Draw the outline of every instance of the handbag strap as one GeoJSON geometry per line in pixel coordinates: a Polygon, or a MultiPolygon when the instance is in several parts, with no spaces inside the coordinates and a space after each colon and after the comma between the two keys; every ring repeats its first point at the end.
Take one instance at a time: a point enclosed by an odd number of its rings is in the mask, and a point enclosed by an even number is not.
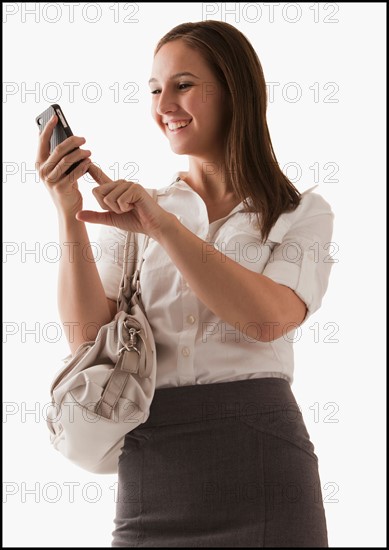
{"type": "MultiPolygon", "coordinates": [[[[117,311],[129,311],[131,302],[139,303],[140,308],[145,312],[140,296],[141,292],[140,283],[140,274],[144,259],[143,256],[149,241],[149,236],[142,233],[128,232],[125,241],[123,257],[123,268],[122,275],[117,302],[117,311]],[[138,298],[133,301],[132,298],[138,298]]],[[[145,189],[155,201],[157,199],[157,189],[145,189]]]]}
{"type": "MultiPolygon", "coordinates": [[[[146,315],[143,305],[140,299],[140,282],[139,277],[143,261],[143,256],[149,240],[149,236],[141,233],[128,232],[124,248],[122,277],[117,302],[118,306],[118,310],[130,311],[131,305],[137,303],[146,315]],[[134,254],[131,256],[131,248],[134,254]]],[[[100,399],[96,405],[95,412],[105,418],[110,419],[113,411],[120,398],[127,383],[130,373],[138,373],[139,367],[139,354],[135,351],[125,348],[122,349],[117,362],[100,399]]],[[[156,201],[157,189],[145,189],[156,201]]]]}

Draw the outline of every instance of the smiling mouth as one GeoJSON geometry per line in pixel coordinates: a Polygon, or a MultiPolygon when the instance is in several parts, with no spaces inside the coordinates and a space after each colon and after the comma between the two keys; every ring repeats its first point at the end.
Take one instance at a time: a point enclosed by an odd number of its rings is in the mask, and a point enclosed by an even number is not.
{"type": "Polygon", "coordinates": [[[190,119],[190,120],[185,126],[181,126],[173,129],[169,128],[169,124],[167,123],[166,122],[167,129],[168,127],[169,132],[173,133],[177,133],[184,130],[192,121],[192,119],[190,119]]]}

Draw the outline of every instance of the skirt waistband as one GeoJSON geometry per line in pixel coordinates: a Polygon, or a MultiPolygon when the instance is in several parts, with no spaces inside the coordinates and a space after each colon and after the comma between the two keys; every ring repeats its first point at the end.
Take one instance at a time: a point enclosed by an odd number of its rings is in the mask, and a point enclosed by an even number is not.
{"type": "Polygon", "coordinates": [[[143,426],[148,427],[217,420],[234,417],[249,420],[260,416],[268,420],[276,413],[285,415],[291,420],[301,416],[298,406],[288,381],[280,378],[259,378],[219,383],[162,388],[156,389],[150,409],[149,417],[143,426]]]}

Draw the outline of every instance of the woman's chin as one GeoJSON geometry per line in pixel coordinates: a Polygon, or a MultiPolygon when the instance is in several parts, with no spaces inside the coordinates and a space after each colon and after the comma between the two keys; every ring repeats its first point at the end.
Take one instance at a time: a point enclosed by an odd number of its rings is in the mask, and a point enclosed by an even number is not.
{"type": "Polygon", "coordinates": [[[171,144],[171,149],[173,153],[180,155],[189,155],[193,154],[192,150],[188,147],[176,145],[171,144]]]}

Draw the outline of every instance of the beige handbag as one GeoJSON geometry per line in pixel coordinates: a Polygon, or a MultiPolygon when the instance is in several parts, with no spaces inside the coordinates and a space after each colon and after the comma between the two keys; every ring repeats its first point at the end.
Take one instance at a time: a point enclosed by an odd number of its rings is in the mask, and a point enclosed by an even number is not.
{"type": "MultiPolygon", "coordinates": [[[[47,416],[47,423],[51,432],[50,437],[52,445],[68,459],[89,472],[104,474],[115,473],[126,433],[131,431],[148,419],[150,406],[155,392],[156,370],[156,352],[153,334],[140,301],[140,288],[139,275],[143,261],[143,255],[149,240],[148,235],[128,232],[124,249],[122,278],[118,298],[118,311],[113,320],[100,328],[95,341],[83,342],[73,355],[66,358],[66,366],[58,373],[51,386],[51,402],[47,416]]],[[[157,190],[147,189],[155,200],[157,190]]]]}

